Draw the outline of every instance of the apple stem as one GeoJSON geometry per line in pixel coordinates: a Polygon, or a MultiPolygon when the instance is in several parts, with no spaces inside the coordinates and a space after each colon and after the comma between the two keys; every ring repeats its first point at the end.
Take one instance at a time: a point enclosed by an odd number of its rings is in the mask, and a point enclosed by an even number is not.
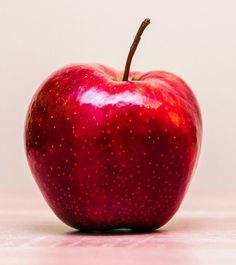
{"type": "Polygon", "coordinates": [[[130,48],[130,49],[126,62],[124,73],[122,81],[128,81],[128,78],[131,64],[133,56],[140,41],[142,33],[143,33],[145,29],[148,25],[151,22],[149,18],[146,18],[141,24],[137,32],[133,42],[130,48]]]}

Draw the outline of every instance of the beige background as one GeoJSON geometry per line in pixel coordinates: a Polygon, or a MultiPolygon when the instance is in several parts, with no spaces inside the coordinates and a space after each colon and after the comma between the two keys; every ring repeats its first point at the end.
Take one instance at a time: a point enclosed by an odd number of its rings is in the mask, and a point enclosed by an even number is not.
{"type": "Polygon", "coordinates": [[[163,69],[176,73],[186,80],[195,92],[201,104],[204,122],[204,133],[203,144],[200,162],[191,187],[193,189],[217,189],[234,190],[236,183],[236,164],[235,157],[236,143],[235,139],[236,131],[236,31],[236,1],[232,0],[184,0],[174,1],[162,0],[142,1],[132,0],[108,1],[56,0],[33,0],[9,1],[0,0],[0,142],[0,188],[10,188],[36,188],[28,169],[23,148],[23,127],[27,107],[34,92],[41,82],[53,71],[66,64],[78,62],[98,62],[122,69],[132,39],[139,24],[144,17],[150,17],[152,21],[143,38],[132,65],[133,69],[144,71],[158,69],[163,69]]]}

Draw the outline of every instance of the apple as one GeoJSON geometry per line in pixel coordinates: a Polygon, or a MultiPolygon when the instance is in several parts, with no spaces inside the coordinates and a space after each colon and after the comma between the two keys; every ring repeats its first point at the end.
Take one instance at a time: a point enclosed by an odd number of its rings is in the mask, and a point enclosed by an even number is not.
{"type": "Polygon", "coordinates": [[[26,153],[31,171],[43,195],[51,208],[62,221],[70,226],[83,231],[102,231],[120,228],[127,228],[139,231],[154,230],[162,226],[175,214],[181,203],[191,178],[198,157],[201,144],[202,124],[199,106],[193,93],[185,82],[175,75],[164,71],[152,71],[145,73],[130,71],[130,66],[132,58],[145,27],[151,22],[146,18],[142,23],[131,47],[126,64],[125,71],[120,71],[98,64],[81,64],[68,66],[52,74],[38,89],[31,102],[27,115],[25,129],[25,139],[26,153]]]}

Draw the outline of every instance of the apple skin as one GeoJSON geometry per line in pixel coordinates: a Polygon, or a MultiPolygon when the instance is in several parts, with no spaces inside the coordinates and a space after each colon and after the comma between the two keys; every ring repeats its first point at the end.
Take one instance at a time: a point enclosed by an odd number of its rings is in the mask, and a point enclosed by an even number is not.
{"type": "Polygon", "coordinates": [[[28,161],[33,175],[43,195],[51,208],[62,221],[70,226],[82,231],[97,230],[101,231],[119,228],[128,228],[136,230],[154,230],[162,226],[172,217],[179,207],[183,198],[194,170],[201,146],[202,124],[199,106],[195,97],[186,83],[176,76],[170,73],[162,71],[151,71],[146,73],[130,72],[128,81],[122,81],[122,72],[97,64],[90,65],[82,64],[68,66],[51,75],[40,87],[33,98],[28,111],[25,128],[25,142],[28,161]]]}

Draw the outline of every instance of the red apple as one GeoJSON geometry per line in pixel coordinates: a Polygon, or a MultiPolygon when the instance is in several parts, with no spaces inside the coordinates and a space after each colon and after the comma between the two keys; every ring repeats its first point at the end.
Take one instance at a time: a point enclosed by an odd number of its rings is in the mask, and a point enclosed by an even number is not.
{"type": "Polygon", "coordinates": [[[151,71],[146,73],[134,72],[129,72],[131,60],[141,35],[149,20],[145,19],[142,24],[131,48],[124,73],[99,64],[90,65],[82,64],[65,67],[52,75],[43,83],[34,96],[28,111],[25,130],[25,137],[27,157],[33,175],[46,200],[57,216],[68,225],[81,230],[106,230],[118,228],[129,228],[137,230],[154,230],[165,224],[179,208],[195,167],[201,143],[202,125],[199,107],[195,97],[186,83],[175,75],[162,71],[151,71]]]}

